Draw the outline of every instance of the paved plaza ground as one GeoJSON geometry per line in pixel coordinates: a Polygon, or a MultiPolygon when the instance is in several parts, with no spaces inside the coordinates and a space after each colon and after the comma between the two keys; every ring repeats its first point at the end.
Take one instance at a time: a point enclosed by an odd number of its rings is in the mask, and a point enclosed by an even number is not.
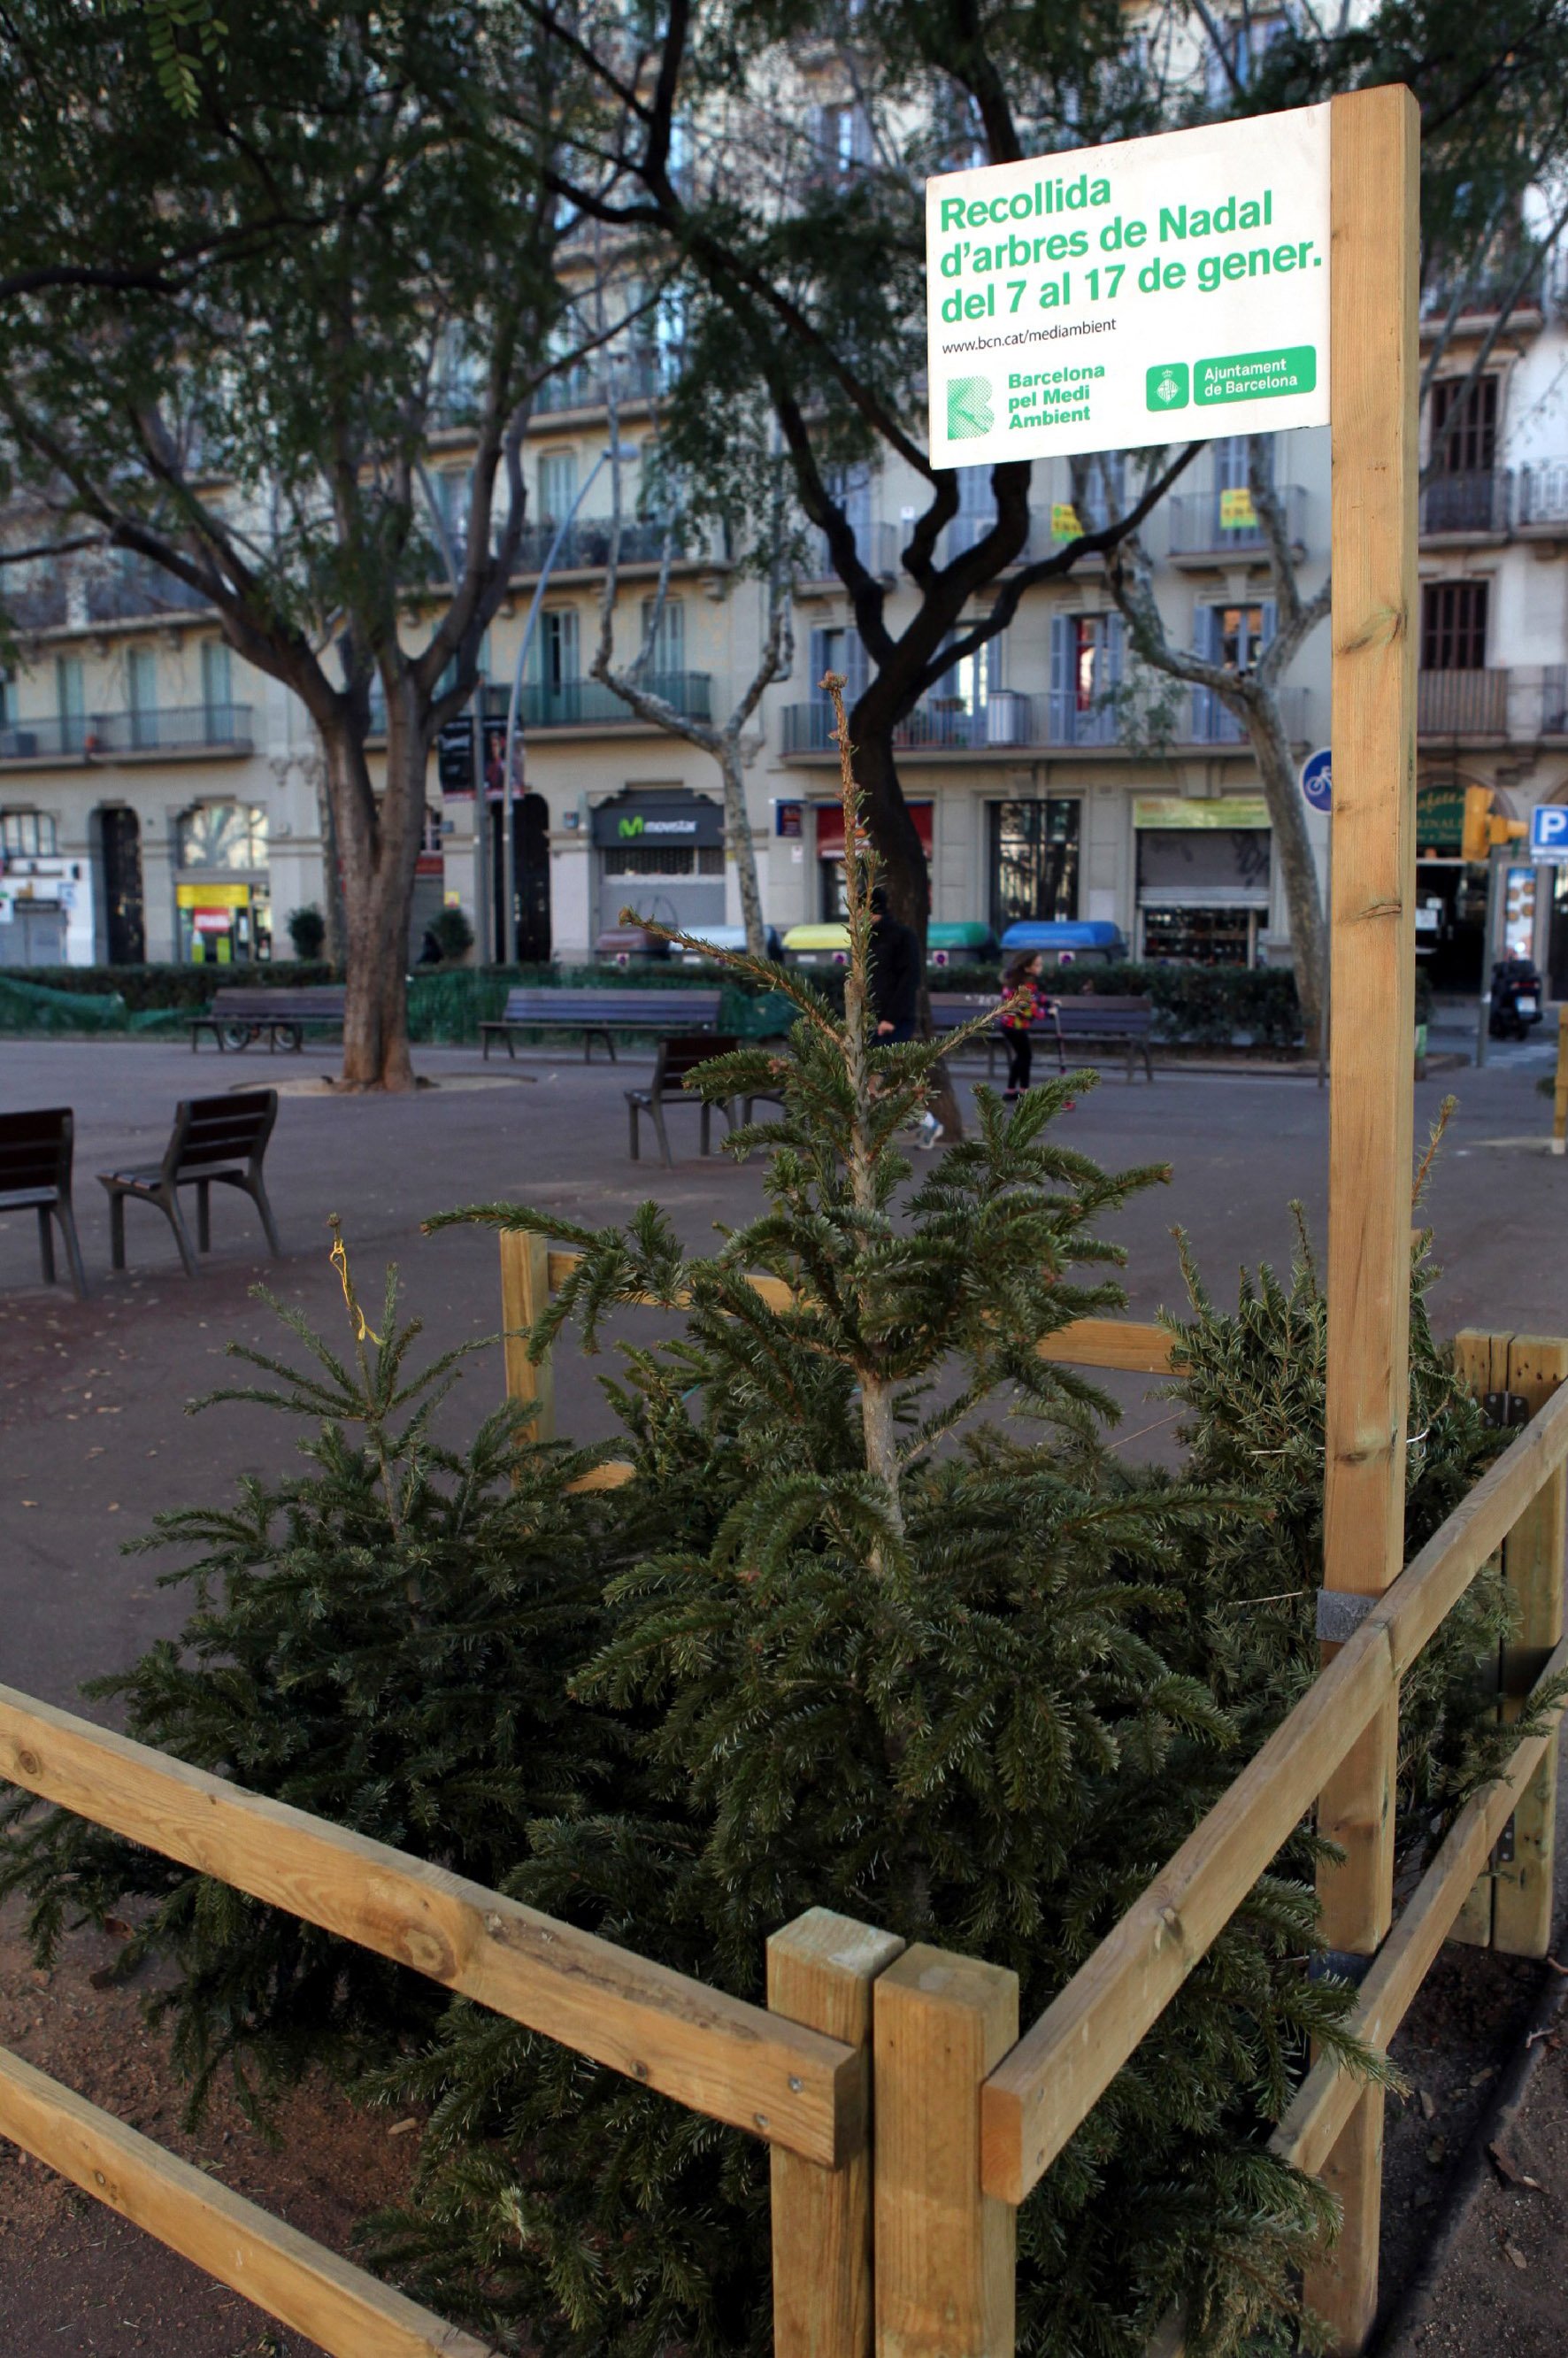
{"type": "MultiPolygon", "coordinates": [[[[276,1465],[293,1435],[265,1410],[232,1405],[190,1420],[184,1403],[233,1375],[222,1355],[231,1337],[272,1343],[275,1323],[248,1293],[259,1279],[341,1339],[342,1303],[328,1258],[330,1213],[341,1214],[362,1290],[376,1296],[384,1263],[395,1260],[433,1348],[492,1334],[500,1321],[496,1241],[487,1231],[420,1235],[424,1217],[460,1204],[520,1198],[579,1220],[619,1220],[652,1194],[692,1244],[760,1206],[763,1164],[697,1158],[696,1111],[671,1115],[676,1169],[629,1160],[623,1089],[648,1075],[647,1058],[585,1066],[576,1047],[484,1066],[475,1052],[419,1050],[416,1063],[434,1086],[401,1099],[303,1094],[335,1061],[332,1049],[224,1058],[152,1044],[0,1041],[0,1109],[71,1104],[77,1123],[77,1206],[92,1292],[85,1303],[41,1284],[32,1215],[0,1217],[0,1682],[71,1705],[82,1678],[119,1667],[179,1620],[183,1601],[156,1588],[157,1566],[119,1552],[159,1508],[222,1498],[243,1468],[276,1465]],[[110,1272],[106,1200],[93,1174],[158,1160],[179,1097],[266,1081],[286,1089],[266,1169],[286,1255],[271,1263],[248,1202],[217,1191],[212,1252],[195,1282],[182,1275],[167,1224],[150,1206],[128,1206],[129,1271],[110,1272]]],[[[1327,1098],[1310,1077],[1162,1067],[1152,1087],[1109,1073],[1065,1123],[1075,1146],[1109,1165],[1168,1162],[1171,1182],[1141,1196],[1112,1228],[1130,1251],[1127,1287],[1136,1314],[1181,1299],[1171,1228],[1186,1228],[1213,1290],[1228,1294],[1238,1265],[1290,1258],[1294,1196],[1321,1244],[1326,1206],[1327,1098]]],[[[1568,1164],[1541,1152],[1551,1105],[1535,1088],[1552,1053],[1544,1045],[1502,1051],[1486,1069],[1440,1073],[1416,1087],[1419,1132],[1449,1088],[1461,1099],[1426,1204],[1444,1271],[1433,1301],[1440,1333],[1468,1324],[1548,1333],[1568,1332],[1568,1259],[1560,1249],[1568,1164]]],[[[265,2338],[255,2317],[100,2212],[16,2203],[17,2165],[1,2160],[0,2313],[0,2358],[160,2349],[196,2358],[305,2346],[265,2338]],[[176,2342],[160,2327],[173,2302],[185,2321],[176,2342]]],[[[49,2040],[59,2071],[64,2014],[86,1995],[71,1967],[15,2001],[15,1975],[25,1973],[12,1919],[0,1925],[0,2040],[49,2040]]],[[[592,1369],[567,1347],[557,1371],[559,1430],[587,1439],[610,1429],[592,1369]]],[[[451,1412],[470,1424],[501,1393],[500,1354],[476,1355],[451,1412]]],[[[1123,1380],[1134,1448],[1159,1448],[1164,1436],[1143,1379],[1123,1380]]],[[[253,2154],[237,2181],[287,2207],[290,2190],[253,2154]]],[[[1516,2265],[1495,2261],[1491,2298],[1528,2282],[1516,2265]]],[[[332,2234],[347,2221],[307,2202],[301,2223],[332,2234]]],[[[1526,2336],[1496,2345],[1530,2353],[1548,2345],[1526,2336]]],[[[133,2002],[116,1996],[117,2023],[135,2023],[133,2002]]],[[[1442,2342],[1481,2358],[1486,2341],[1442,2342]]],[[[1496,2002],[1518,2001],[1517,1975],[1496,2002]]]]}

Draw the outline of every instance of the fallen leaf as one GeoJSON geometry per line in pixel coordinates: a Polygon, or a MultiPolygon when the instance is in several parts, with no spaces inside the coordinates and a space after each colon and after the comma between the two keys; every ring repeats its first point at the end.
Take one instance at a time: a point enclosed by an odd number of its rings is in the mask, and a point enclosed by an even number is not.
{"type": "Polygon", "coordinates": [[[390,2125],[387,2131],[388,2137],[398,2137],[415,2131],[419,2125],[416,2116],[409,2116],[390,2125]]]}
{"type": "Polygon", "coordinates": [[[1509,2241],[1503,2247],[1505,2255],[1515,2267],[1521,2271],[1527,2270],[1529,2264],[1527,2258],[1516,2244],[1509,2241]]]}
{"type": "Polygon", "coordinates": [[[1495,2076],[1497,2066],[1488,2066],[1471,2075],[1467,2083],[1471,2088],[1480,2087],[1495,2076]]]}
{"type": "Polygon", "coordinates": [[[1488,2154],[1501,2175],[1508,2183],[1541,2190],[1540,2181],[1524,2170],[1499,2143],[1491,2143],[1487,2148],[1488,2154]]]}
{"type": "Polygon", "coordinates": [[[1420,2090],[1419,2094],[1420,2104],[1424,2118],[1429,2121],[1433,2119],[1437,2108],[1434,2098],[1425,2090],[1420,2090]]]}
{"type": "Polygon", "coordinates": [[[1446,2157],[1447,2147],[1447,2138],[1440,2134],[1430,2141],[1426,2149],[1426,2158],[1431,2165],[1436,2166],[1441,2164],[1446,2157]]]}

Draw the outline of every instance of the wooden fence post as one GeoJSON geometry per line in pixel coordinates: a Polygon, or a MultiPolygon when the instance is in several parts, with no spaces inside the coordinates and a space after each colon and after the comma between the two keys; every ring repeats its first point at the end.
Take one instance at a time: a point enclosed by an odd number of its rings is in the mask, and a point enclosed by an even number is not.
{"type": "MultiPolygon", "coordinates": [[[[873,2322],[871,2150],[869,2143],[841,2168],[832,2172],[774,2146],[771,2155],[773,2340],[774,2358],[871,2358],[873,2322]]],[[[814,1909],[770,1938],[767,1946],[767,1992],[770,2009],[866,2052],[866,2111],[870,2117],[873,1985],[904,1949],[903,1940],[824,1909],[814,1909]]]]}
{"type": "Polygon", "coordinates": [[[522,1422],[532,1425],[532,1439],[544,1443],[556,1438],[553,1354],[548,1352],[537,1365],[529,1359],[524,1336],[513,1330],[530,1328],[549,1300],[547,1240],[531,1233],[504,1229],[500,1236],[504,1363],[507,1392],[531,1412],[522,1422]]]}
{"type": "Polygon", "coordinates": [[[1015,2342],[1016,2213],[1011,2205],[982,2192],[980,2171],[980,2085],[1019,2037],[1019,1985],[1011,1971],[917,1943],[882,1974],[874,1985],[874,2196],[876,2358],[1013,2358],[1015,2342]]]}
{"type": "MultiPolygon", "coordinates": [[[[1419,373],[1416,326],[1419,114],[1411,92],[1391,86],[1334,98],[1331,121],[1331,330],[1334,844],[1331,888],[1332,1004],[1325,1588],[1363,1597],[1381,1595],[1402,1569],[1406,1457],[1412,1116],[1416,516],[1419,373]]],[[[1346,1857],[1319,1877],[1325,1939],[1333,1949],[1370,1956],[1388,1931],[1392,1912],[1392,1792],[1398,1736],[1397,1702],[1390,1701],[1323,1790],[1317,1823],[1346,1857]]],[[[1346,2228],[1338,2248],[1308,2271],[1307,2293],[1340,2353],[1359,2351],[1375,2312],[1380,2152],[1376,2091],[1367,2092],[1336,2150],[1346,2228]]]]}

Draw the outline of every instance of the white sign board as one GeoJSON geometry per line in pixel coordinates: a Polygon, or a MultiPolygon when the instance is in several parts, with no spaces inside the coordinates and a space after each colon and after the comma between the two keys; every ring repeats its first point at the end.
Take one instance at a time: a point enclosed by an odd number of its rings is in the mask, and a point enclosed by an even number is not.
{"type": "Polygon", "coordinates": [[[1276,430],[1328,422],[1330,107],[1326,104],[938,177],[927,182],[928,341],[931,460],[941,468],[1276,430]]]}
{"type": "Polygon", "coordinates": [[[1535,806],[1530,815],[1530,856],[1536,862],[1561,863],[1568,861],[1568,806],[1545,804],[1535,806]]]}

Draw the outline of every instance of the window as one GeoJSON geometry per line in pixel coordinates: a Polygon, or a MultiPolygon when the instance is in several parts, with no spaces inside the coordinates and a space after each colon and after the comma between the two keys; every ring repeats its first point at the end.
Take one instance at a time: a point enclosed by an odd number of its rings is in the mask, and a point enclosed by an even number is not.
{"type": "Polygon", "coordinates": [[[1429,671],[1481,670],[1486,666],[1489,585],[1485,579],[1426,583],[1422,592],[1421,668],[1429,671]]]}
{"type": "MultiPolygon", "coordinates": [[[[685,671],[684,606],[679,599],[666,599],[657,615],[657,626],[653,631],[648,666],[654,677],[669,678],[685,671]]],[[[647,644],[651,627],[654,623],[657,600],[644,600],[642,611],[643,644],[647,644]]]]}
{"type": "Polygon", "coordinates": [[[58,657],[56,661],[57,708],[60,731],[60,749],[62,752],[81,752],[86,742],[83,665],[79,657],[58,657]]]}
{"type": "Polygon", "coordinates": [[[851,703],[864,690],[868,674],[866,656],[858,631],[849,626],[830,626],[812,630],[811,638],[810,692],[813,702],[827,707],[828,699],[819,684],[827,673],[834,672],[845,680],[845,702],[851,703]]]}
{"type": "Polygon", "coordinates": [[[266,869],[268,854],[268,823],[266,812],[259,806],[232,803],[198,804],[181,815],[178,823],[178,857],[180,869],[200,868],[240,871],[266,869]]]}
{"type": "Polygon", "coordinates": [[[871,162],[872,144],[870,120],[863,107],[852,102],[825,106],[815,111],[815,143],[820,157],[824,178],[841,180],[849,178],[855,169],[871,162]]]}
{"type": "Polygon", "coordinates": [[[548,689],[558,689],[579,679],[579,617],[575,608],[547,610],[541,614],[534,660],[535,677],[548,689]]]}
{"type": "MultiPolygon", "coordinates": [[[[436,507],[456,567],[460,571],[464,557],[470,499],[470,477],[468,469],[443,469],[436,477],[433,485],[436,507]]],[[[443,551],[439,553],[444,571],[445,558],[443,551]]]]}
{"type": "Polygon", "coordinates": [[[1472,380],[1464,376],[1440,380],[1433,385],[1431,398],[1431,450],[1433,470],[1440,475],[1489,471],[1496,464],[1499,378],[1493,373],[1472,380]]]}
{"type": "Polygon", "coordinates": [[[53,814],[27,810],[0,813],[0,849],[7,858],[55,857],[57,853],[57,822],[53,814]]]}
{"type": "Polygon", "coordinates": [[[217,719],[227,725],[230,719],[232,698],[231,652],[227,643],[220,640],[207,640],[201,644],[201,680],[203,706],[209,721],[217,719]]]}
{"type": "Polygon", "coordinates": [[[954,706],[970,714],[981,711],[988,699],[1002,690],[1005,637],[1000,633],[947,668],[931,692],[934,700],[954,706]]]}
{"type": "Polygon", "coordinates": [[[539,507],[541,524],[557,525],[570,514],[577,497],[577,457],[574,450],[546,453],[539,461],[539,507]]]}
{"type": "Polygon", "coordinates": [[[126,657],[127,697],[130,719],[130,740],[133,749],[146,750],[157,746],[158,740],[157,717],[157,669],[156,654],[147,648],[132,648],[126,657]]]}
{"type": "Polygon", "coordinates": [[[1015,922],[1071,920],[1076,916],[1079,823],[1079,805],[1076,799],[1051,797],[990,805],[990,924],[998,936],[1015,922]]]}
{"type": "Polygon", "coordinates": [[[1117,741],[1116,692],[1123,676],[1124,631],[1119,615],[1056,615],[1052,620],[1050,741],[1054,744],[1110,744],[1117,741]]]}
{"type": "Polygon", "coordinates": [[[1251,85],[1271,47],[1292,29],[1285,12],[1254,13],[1248,7],[1238,18],[1214,24],[1206,64],[1208,98],[1213,106],[1228,106],[1238,88],[1244,90],[1251,85]]]}
{"type": "Polygon", "coordinates": [[[1239,672],[1249,672],[1274,633],[1274,609],[1271,600],[1256,604],[1203,608],[1199,610],[1199,645],[1206,660],[1239,672]]]}

